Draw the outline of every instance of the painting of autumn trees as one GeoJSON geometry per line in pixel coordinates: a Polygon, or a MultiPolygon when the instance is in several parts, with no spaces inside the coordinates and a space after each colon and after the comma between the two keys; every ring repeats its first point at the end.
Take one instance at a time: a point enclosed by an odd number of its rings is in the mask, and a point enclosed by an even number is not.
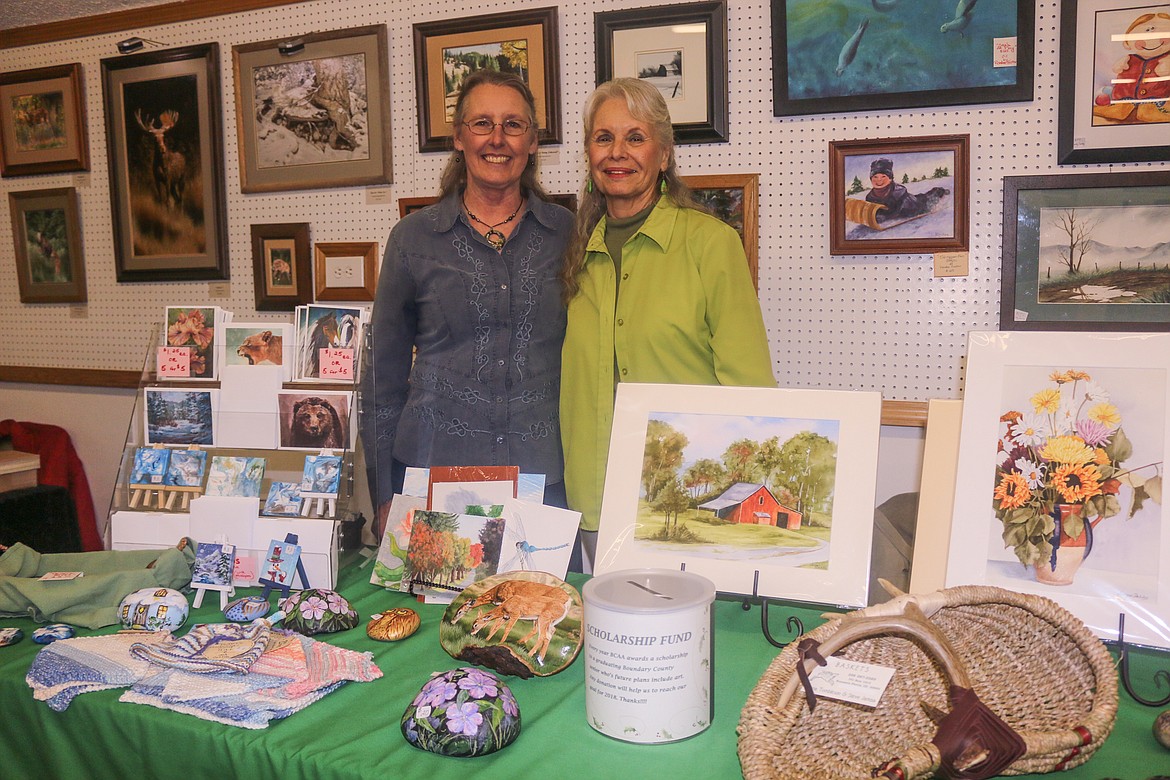
{"type": "Polygon", "coordinates": [[[502,519],[432,511],[414,511],[406,561],[406,575],[405,580],[443,588],[453,588],[456,593],[472,581],[494,574],[497,568],[504,523],[502,519]]]}

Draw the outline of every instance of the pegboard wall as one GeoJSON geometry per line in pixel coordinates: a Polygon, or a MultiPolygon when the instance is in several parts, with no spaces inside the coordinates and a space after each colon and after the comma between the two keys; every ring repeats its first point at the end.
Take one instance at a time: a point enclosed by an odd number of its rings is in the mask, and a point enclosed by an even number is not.
{"type": "MultiPolygon", "coordinates": [[[[92,170],[86,173],[0,179],[3,192],[74,186],[79,192],[89,304],[20,304],[7,197],[0,227],[0,365],[133,370],[140,368],[152,327],[167,305],[215,304],[233,311],[237,320],[290,321],[290,314],[255,313],[250,228],[252,223],[309,222],[312,241],[379,241],[379,253],[398,214],[397,198],[434,194],[447,154],[418,152],[412,24],[551,5],[550,0],[376,0],[316,0],[287,6],[0,51],[0,72],[82,62],[92,170]],[[219,42],[231,280],[227,298],[212,298],[208,282],[118,284],[115,277],[100,60],[116,55],[116,42],[133,34],[171,46],[219,42]],[[361,187],[245,195],[240,190],[231,49],[234,45],[370,24],[389,26],[393,179],[388,203],[370,204],[371,191],[361,187]]],[[[773,117],[770,4],[765,0],[728,0],[730,143],[680,146],[676,152],[682,174],[760,173],[759,289],[777,376],[782,387],[879,390],[888,399],[921,400],[959,396],[967,330],[998,326],[1002,177],[1074,171],[1056,164],[1058,0],[1037,2],[1033,102],[782,118],[773,117]],[[970,272],[966,277],[935,278],[930,255],[830,256],[828,249],[828,142],[938,134],[970,134],[970,272]]],[[[550,193],[576,193],[584,177],[580,110],[595,84],[594,13],[652,3],[594,0],[558,3],[562,144],[540,147],[541,181],[550,193]]],[[[1164,162],[1112,168],[1167,167],[1164,162]]],[[[945,6],[948,13],[954,0],[930,0],[945,6]]]]}

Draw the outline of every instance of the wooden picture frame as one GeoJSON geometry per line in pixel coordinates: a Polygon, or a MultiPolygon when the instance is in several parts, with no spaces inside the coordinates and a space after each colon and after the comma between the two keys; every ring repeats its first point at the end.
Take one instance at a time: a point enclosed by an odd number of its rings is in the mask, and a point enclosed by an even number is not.
{"type": "Polygon", "coordinates": [[[315,299],[319,301],[373,301],[376,295],[378,242],[319,242],[314,245],[315,299]]]}
{"type": "Polygon", "coordinates": [[[758,293],[759,285],[758,280],[759,208],[758,204],[759,174],[726,174],[681,176],[683,180],[692,191],[700,203],[711,209],[715,215],[735,229],[742,239],[753,283],[758,293]]]}
{"type": "MultiPolygon", "coordinates": [[[[556,6],[415,24],[413,30],[415,52],[420,152],[450,151],[453,133],[450,117],[457,94],[457,84],[448,85],[447,70],[444,66],[445,52],[467,59],[476,56],[492,56],[514,70],[511,60],[519,57],[519,50],[524,49],[528,67],[520,73],[532,90],[536,103],[538,144],[560,143],[558,34],[556,6]],[[525,41],[522,47],[505,45],[525,41]],[[480,47],[472,52],[455,50],[480,47]]],[[[470,65],[450,60],[460,67],[459,81],[473,71],[470,65]]]]}
{"type": "Polygon", "coordinates": [[[1170,239],[1170,171],[1147,170],[1130,172],[1004,177],[1001,297],[999,329],[1006,330],[1170,331],[1170,263],[1164,250],[1170,239]]]}
{"type": "Polygon", "coordinates": [[[108,152],[117,282],[151,282],[229,279],[230,270],[227,243],[218,43],[208,43],[105,59],[101,63],[108,152]]]}
{"type": "Polygon", "coordinates": [[[86,124],[83,73],[81,63],[63,65],[0,73],[0,177],[6,177],[89,170],[89,145],[86,124]]]}
{"type": "Polygon", "coordinates": [[[312,301],[312,273],[310,256],[309,223],[251,224],[251,238],[253,261],[256,311],[292,311],[299,305],[312,301]]]}
{"type": "Polygon", "coordinates": [[[76,188],[69,188],[9,192],[8,197],[11,213],[19,298],[22,303],[83,303],[87,301],[87,293],[80,221],[79,197],[76,188]]]}
{"type": "Polygon", "coordinates": [[[1151,87],[1145,78],[1170,75],[1170,71],[1143,66],[1157,54],[1165,70],[1170,50],[1170,21],[1155,14],[1170,14],[1168,2],[1123,2],[1119,0],[1060,0],[1060,65],[1057,158],[1060,165],[1170,160],[1170,102],[1164,85],[1151,87]],[[1144,34],[1161,39],[1161,45],[1149,51],[1150,57],[1140,58],[1135,53],[1133,37],[1144,34]],[[1116,69],[1123,64],[1130,67],[1125,74],[1116,69]],[[1144,18],[1147,24],[1129,29],[1144,18]]]}
{"type": "Polygon", "coordinates": [[[773,115],[784,116],[988,103],[1031,101],[1033,97],[1035,0],[1010,0],[1008,13],[989,12],[973,3],[965,4],[970,12],[952,17],[953,2],[934,15],[917,5],[850,0],[837,6],[833,15],[825,14],[821,0],[771,0],[773,55],[773,115]],[[896,51],[903,57],[889,56],[896,51]]]}
{"type": "Polygon", "coordinates": [[[301,35],[291,41],[273,40],[233,46],[232,51],[242,192],[261,192],[391,184],[392,170],[388,36],[385,24],[301,35]],[[297,47],[295,52],[285,56],[282,50],[297,47]],[[305,89],[305,85],[318,85],[316,90],[305,89]]]}
{"type": "Polygon", "coordinates": [[[594,13],[598,85],[616,77],[646,78],[662,92],[670,110],[677,144],[728,142],[727,13],[725,0],[594,13]]]}
{"type": "Polygon", "coordinates": [[[954,135],[893,139],[829,142],[829,229],[831,255],[926,253],[969,250],[969,135],[954,135]],[[879,179],[874,177],[885,167],[892,169],[885,194],[878,193],[879,179]]]}

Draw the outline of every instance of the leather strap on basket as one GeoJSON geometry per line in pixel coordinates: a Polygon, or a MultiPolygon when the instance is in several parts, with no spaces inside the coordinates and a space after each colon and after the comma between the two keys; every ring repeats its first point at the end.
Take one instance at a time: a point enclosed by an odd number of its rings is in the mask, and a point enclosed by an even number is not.
{"type": "Polygon", "coordinates": [[[807,637],[798,643],[798,661],[796,670],[801,684],[803,688],[810,713],[815,709],[816,701],[816,696],[813,690],[809,676],[804,663],[806,659],[811,659],[819,666],[827,666],[827,662],[818,651],[820,644],[817,640],[807,637]]]}
{"type": "Polygon", "coordinates": [[[1026,743],[1012,728],[985,705],[971,689],[952,684],[950,690],[951,712],[944,716],[932,741],[938,748],[942,758],[938,776],[951,780],[984,780],[998,775],[1026,752],[1026,743]]]}

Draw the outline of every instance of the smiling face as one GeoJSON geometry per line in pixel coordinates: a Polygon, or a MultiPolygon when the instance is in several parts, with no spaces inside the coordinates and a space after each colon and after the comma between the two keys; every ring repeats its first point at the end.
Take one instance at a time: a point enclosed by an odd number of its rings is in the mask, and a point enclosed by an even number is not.
{"type": "Polygon", "coordinates": [[[1170,52],[1170,15],[1160,13],[1151,15],[1130,26],[1128,34],[1144,37],[1132,40],[1127,40],[1124,45],[1134,51],[1135,54],[1147,60],[1170,52]]]}
{"type": "Polygon", "coordinates": [[[536,129],[523,98],[516,90],[509,87],[486,83],[475,87],[464,99],[463,121],[468,122],[484,118],[497,124],[489,135],[481,136],[472,134],[466,125],[457,125],[455,129],[454,146],[466,159],[468,186],[489,189],[517,188],[530,156],[537,151],[536,129]],[[519,136],[506,136],[499,124],[507,120],[519,120],[529,124],[529,131],[519,136]]]}
{"type": "Polygon", "coordinates": [[[656,140],[648,123],[640,121],[631,115],[624,99],[612,98],[603,102],[594,113],[588,139],[588,151],[591,176],[596,186],[606,198],[607,210],[610,216],[623,217],[632,215],[652,204],[656,198],[659,175],[668,167],[668,154],[663,145],[656,140]]]}
{"type": "Polygon", "coordinates": [[[875,189],[882,189],[888,186],[891,181],[890,177],[883,173],[876,173],[871,176],[871,183],[875,189]]]}

